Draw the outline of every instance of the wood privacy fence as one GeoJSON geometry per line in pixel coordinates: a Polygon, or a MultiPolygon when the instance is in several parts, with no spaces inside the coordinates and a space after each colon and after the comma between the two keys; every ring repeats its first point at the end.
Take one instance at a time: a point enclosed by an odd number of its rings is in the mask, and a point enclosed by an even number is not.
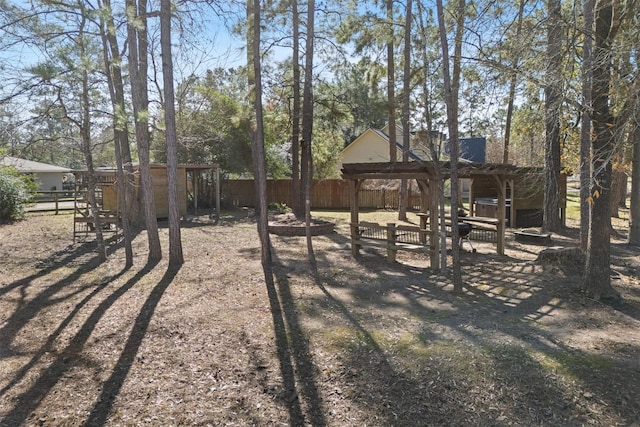
{"type": "MultiPolygon", "coordinates": [[[[314,180],[311,193],[311,208],[316,209],[349,209],[349,187],[347,181],[340,179],[330,179],[328,180],[314,180]]],[[[221,183],[222,202],[224,206],[245,207],[255,207],[255,189],[253,180],[226,180],[221,183]]],[[[359,193],[359,204],[362,209],[398,209],[399,191],[395,189],[361,189],[359,193]]],[[[267,186],[268,202],[284,204],[292,207],[291,194],[292,180],[267,180],[267,186]]],[[[411,208],[419,209],[420,203],[420,197],[419,192],[409,190],[411,208]]]]}

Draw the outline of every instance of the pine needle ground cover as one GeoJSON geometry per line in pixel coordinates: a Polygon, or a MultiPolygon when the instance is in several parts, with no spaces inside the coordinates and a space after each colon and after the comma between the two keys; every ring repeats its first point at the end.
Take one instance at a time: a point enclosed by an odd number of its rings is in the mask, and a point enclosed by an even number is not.
{"type": "MultiPolygon", "coordinates": [[[[462,253],[465,294],[455,296],[449,278],[430,270],[426,256],[400,252],[397,263],[388,264],[383,250],[368,247],[354,260],[349,249],[348,214],[327,212],[313,214],[336,224],[336,233],[313,237],[317,269],[309,268],[305,237],[273,236],[274,274],[265,278],[254,219],[241,212],[225,212],[217,225],[202,216],[184,221],[182,233],[186,264],[178,271],[167,270],[166,259],[155,265],[146,265],[146,237],[143,230],[135,238],[136,265],[124,271],[124,251],[112,243],[107,263],[97,263],[92,240],[72,243],[72,215],[30,214],[26,220],[0,226],[0,425],[72,426],[77,425],[345,426],[518,425],[632,425],[640,423],[637,391],[640,379],[640,252],[612,238],[612,281],[625,300],[615,307],[590,300],[579,291],[580,278],[575,266],[536,263],[540,247],[518,243],[509,234],[506,255],[498,256],[490,243],[477,244],[477,253],[462,253]]],[[[554,245],[576,245],[575,233],[570,229],[565,236],[554,236],[554,245]]],[[[388,221],[387,213],[372,213],[362,220],[388,221]]],[[[166,227],[162,227],[163,248],[168,248],[166,227]]]]}

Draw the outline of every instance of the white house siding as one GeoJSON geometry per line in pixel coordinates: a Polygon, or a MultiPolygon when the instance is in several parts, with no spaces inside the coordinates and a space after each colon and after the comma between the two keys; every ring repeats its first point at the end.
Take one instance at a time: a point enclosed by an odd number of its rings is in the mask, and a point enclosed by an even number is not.
{"type": "Polygon", "coordinates": [[[31,174],[39,185],[39,191],[63,190],[62,189],[63,176],[72,171],[70,169],[43,163],[7,156],[0,160],[0,165],[15,167],[20,173],[27,174],[31,174]]]}

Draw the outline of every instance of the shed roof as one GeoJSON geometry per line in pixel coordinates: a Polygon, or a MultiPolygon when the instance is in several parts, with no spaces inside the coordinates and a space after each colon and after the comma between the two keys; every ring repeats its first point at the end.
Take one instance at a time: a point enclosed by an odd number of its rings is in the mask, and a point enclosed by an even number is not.
{"type": "Polygon", "coordinates": [[[71,169],[49,164],[8,156],[4,156],[0,161],[3,166],[11,166],[16,168],[20,173],[32,173],[55,172],[64,173],[71,172],[71,169]]]}

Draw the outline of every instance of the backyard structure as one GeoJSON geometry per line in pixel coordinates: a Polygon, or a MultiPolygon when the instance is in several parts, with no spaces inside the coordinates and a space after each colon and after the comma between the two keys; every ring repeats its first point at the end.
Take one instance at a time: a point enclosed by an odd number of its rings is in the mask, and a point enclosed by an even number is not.
{"type": "MultiPolygon", "coordinates": [[[[507,201],[510,200],[509,223],[516,226],[519,217],[524,218],[542,209],[541,184],[543,173],[542,168],[528,168],[505,164],[483,164],[461,163],[457,166],[459,177],[471,179],[470,201],[470,216],[463,219],[482,230],[493,231],[497,254],[504,254],[505,244],[505,228],[507,224],[507,201]],[[491,212],[496,216],[473,216],[477,208],[477,195],[495,200],[495,209],[491,212]]],[[[440,221],[448,221],[448,218],[438,218],[438,198],[429,191],[438,187],[435,165],[431,162],[409,162],[407,163],[365,163],[343,164],[342,177],[349,182],[350,194],[351,230],[352,254],[357,255],[364,239],[378,232],[372,224],[359,222],[359,212],[358,195],[364,181],[370,179],[415,179],[421,192],[420,214],[420,225],[411,230],[403,229],[401,234],[405,236],[413,235],[411,243],[407,245],[397,241],[398,233],[392,230],[384,236],[390,242],[387,247],[390,251],[401,249],[418,249],[428,253],[432,267],[439,268],[440,243],[439,239],[440,221]]],[[[450,175],[450,162],[440,162],[439,167],[445,181],[450,175]]],[[[566,198],[561,194],[561,204],[564,208],[566,198]]],[[[379,229],[392,227],[392,223],[386,227],[378,225],[379,229]]],[[[384,240],[379,234],[374,240],[384,240]]],[[[387,257],[393,259],[394,255],[391,251],[387,257]]],[[[488,215],[488,210],[482,212],[488,215]]]]}
{"type": "Polygon", "coordinates": [[[95,191],[95,200],[97,205],[98,215],[97,222],[91,210],[91,205],[89,201],[88,184],[89,174],[85,171],[74,171],[74,222],[73,237],[74,241],[81,236],[87,237],[90,233],[94,233],[99,226],[103,233],[113,233],[117,235],[119,223],[120,213],[116,203],[113,207],[109,204],[110,192],[116,185],[116,174],[109,171],[97,171],[93,173],[96,180],[95,191]]]}
{"type": "MultiPolygon", "coordinates": [[[[209,206],[215,206],[215,216],[219,217],[220,202],[219,169],[218,164],[180,164],[178,168],[178,206],[180,216],[184,218],[187,214],[188,199],[192,201],[196,215],[203,199],[209,199],[209,206]]],[[[122,212],[118,203],[118,191],[116,170],[112,169],[101,169],[94,172],[96,180],[96,202],[98,206],[98,221],[103,230],[117,232],[122,212]]],[[[74,241],[77,236],[94,231],[96,227],[95,220],[91,214],[87,196],[87,183],[88,175],[87,171],[75,171],[75,178],[74,241]]],[[[168,184],[165,164],[152,164],[151,169],[152,185],[156,216],[157,220],[168,218],[169,209],[168,202],[168,184]]],[[[136,216],[142,214],[142,197],[137,166],[134,170],[134,205],[131,211],[133,222],[140,219],[136,216]]]]}

